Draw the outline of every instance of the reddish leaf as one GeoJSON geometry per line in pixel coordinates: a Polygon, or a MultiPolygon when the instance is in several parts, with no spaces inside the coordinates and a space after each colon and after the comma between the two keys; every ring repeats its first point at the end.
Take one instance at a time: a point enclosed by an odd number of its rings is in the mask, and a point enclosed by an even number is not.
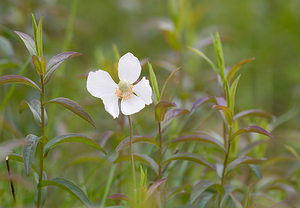
{"type": "Polygon", "coordinates": [[[233,121],[233,117],[232,112],[228,107],[221,105],[215,105],[212,107],[219,110],[223,113],[221,115],[225,117],[226,120],[229,125],[232,125],[233,121]]]}
{"type": "Polygon", "coordinates": [[[243,158],[238,158],[234,160],[230,163],[228,165],[226,169],[226,174],[230,172],[233,169],[240,166],[241,165],[258,164],[262,163],[263,162],[267,160],[265,159],[256,159],[248,157],[241,157],[243,158]]]}
{"type": "Polygon", "coordinates": [[[265,118],[273,120],[275,120],[276,117],[272,114],[261,110],[256,110],[253,109],[249,110],[243,111],[239,113],[234,116],[234,120],[235,120],[246,117],[251,116],[256,116],[265,118]]]}
{"type": "Polygon", "coordinates": [[[61,98],[56,98],[49,101],[45,104],[51,103],[55,103],[61,105],[66,108],[68,109],[82,118],[88,122],[95,127],[96,127],[92,119],[89,115],[79,104],[74,101],[67,98],[59,97],[61,98]]]}
{"type": "Polygon", "coordinates": [[[162,179],[152,184],[151,186],[147,191],[146,195],[146,199],[147,201],[150,197],[160,185],[167,181],[167,178],[163,178],[165,179],[162,179]]]}
{"type": "Polygon", "coordinates": [[[173,141],[173,143],[184,142],[204,142],[212,144],[221,149],[224,151],[225,151],[224,145],[216,139],[208,135],[202,134],[189,134],[191,135],[186,135],[178,138],[173,141]]]}
{"type": "Polygon", "coordinates": [[[216,102],[215,98],[206,97],[202,97],[202,98],[197,99],[194,103],[190,111],[190,115],[192,115],[196,110],[196,109],[202,105],[207,103],[210,102],[216,103],[216,102]]]}
{"type": "Polygon", "coordinates": [[[171,102],[164,101],[160,101],[155,107],[155,115],[156,121],[159,121],[160,122],[164,120],[166,112],[169,107],[173,107],[177,105],[176,104],[171,102]]]}
{"type": "Polygon", "coordinates": [[[107,198],[110,199],[114,199],[126,201],[132,203],[130,204],[134,204],[134,202],[131,198],[124,194],[118,193],[114,194],[113,194],[107,198]]]}
{"type": "Polygon", "coordinates": [[[268,137],[273,138],[273,136],[267,131],[261,127],[260,126],[252,125],[250,126],[248,126],[240,129],[234,133],[232,139],[233,139],[237,136],[244,133],[256,133],[268,136],[268,137]]]}
{"type": "Polygon", "coordinates": [[[4,75],[6,76],[1,76],[0,79],[0,85],[11,84],[23,84],[28,85],[35,88],[36,89],[40,91],[41,91],[37,84],[35,83],[31,80],[23,76],[15,75],[4,75]]]}
{"type": "Polygon", "coordinates": [[[58,54],[51,58],[46,67],[46,73],[44,79],[46,84],[47,83],[48,83],[51,78],[53,74],[60,65],[66,60],[72,57],[79,56],[83,55],[82,54],[77,52],[65,52],[58,54]]]}
{"type": "Polygon", "coordinates": [[[34,40],[28,35],[24,33],[17,31],[13,31],[21,38],[30,54],[31,55],[37,55],[36,53],[36,49],[34,40]]]}

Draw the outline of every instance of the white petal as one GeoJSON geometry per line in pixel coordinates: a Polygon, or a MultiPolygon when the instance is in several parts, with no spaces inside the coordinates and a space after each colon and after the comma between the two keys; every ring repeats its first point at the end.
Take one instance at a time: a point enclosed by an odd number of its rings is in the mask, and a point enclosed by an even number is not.
{"type": "Polygon", "coordinates": [[[119,115],[119,110],[118,99],[117,95],[113,94],[112,96],[105,96],[102,98],[104,105],[106,111],[112,115],[114,119],[118,117],[119,115]]]}
{"type": "Polygon", "coordinates": [[[143,78],[143,79],[137,83],[137,84],[133,86],[133,92],[140,98],[148,105],[152,103],[152,89],[150,85],[148,80],[144,77],[143,78]]]}
{"type": "Polygon", "coordinates": [[[141,66],[139,60],[131,53],[127,53],[121,57],[118,64],[118,73],[120,80],[125,79],[129,81],[130,83],[131,84],[135,82],[139,77],[141,72],[141,66]]]}
{"type": "Polygon", "coordinates": [[[87,83],[87,89],[91,95],[96,96],[94,97],[102,98],[105,96],[111,96],[115,93],[117,85],[113,80],[109,74],[105,71],[101,70],[99,70],[95,72],[91,72],[88,74],[87,83]]]}
{"type": "Polygon", "coordinates": [[[125,100],[123,99],[122,98],[121,105],[121,112],[125,115],[130,115],[138,112],[144,108],[145,107],[145,103],[142,99],[138,97],[133,94],[130,98],[125,100]]]}

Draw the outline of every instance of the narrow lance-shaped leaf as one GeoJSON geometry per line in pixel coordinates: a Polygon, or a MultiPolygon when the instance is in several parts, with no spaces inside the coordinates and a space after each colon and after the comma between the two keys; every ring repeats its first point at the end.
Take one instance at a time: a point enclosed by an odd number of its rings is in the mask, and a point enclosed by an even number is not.
{"type": "Polygon", "coordinates": [[[267,136],[271,138],[273,138],[273,136],[267,131],[261,127],[259,126],[253,125],[251,125],[240,129],[233,134],[232,139],[233,139],[237,136],[244,133],[256,133],[261,134],[267,136]]]}
{"type": "Polygon", "coordinates": [[[224,115],[225,118],[228,124],[231,125],[233,124],[233,118],[232,114],[233,115],[231,111],[228,107],[221,105],[214,105],[213,108],[218,109],[223,113],[220,115],[224,115]]]}
{"type": "Polygon", "coordinates": [[[148,65],[150,77],[150,80],[155,96],[158,103],[160,100],[159,90],[157,81],[156,76],[153,69],[151,64],[148,61],[148,65]]]}
{"type": "Polygon", "coordinates": [[[207,143],[212,144],[222,150],[225,151],[224,145],[218,140],[210,136],[203,134],[190,134],[178,138],[173,141],[172,143],[185,142],[203,142],[207,143]]]}
{"type": "Polygon", "coordinates": [[[190,111],[190,115],[191,115],[195,112],[198,107],[202,106],[202,105],[207,103],[210,102],[216,103],[216,99],[214,98],[207,97],[204,97],[197,99],[194,103],[190,111]]]}
{"type": "Polygon", "coordinates": [[[44,79],[46,84],[47,83],[48,83],[51,78],[53,74],[62,63],[66,60],[72,57],[79,56],[83,55],[82,54],[77,52],[65,52],[58,54],[51,58],[49,62],[47,63],[46,68],[46,73],[44,79]]]}
{"type": "Polygon", "coordinates": [[[30,54],[31,55],[37,55],[36,50],[35,44],[33,39],[28,35],[24,33],[17,31],[13,31],[21,38],[30,54]]]}
{"type": "Polygon", "coordinates": [[[36,35],[37,37],[37,26],[36,21],[33,13],[32,16],[32,21],[33,29],[34,39],[35,45],[37,45],[37,41],[35,40],[37,40],[36,35]]]}
{"type": "Polygon", "coordinates": [[[241,157],[243,158],[238,158],[229,163],[226,169],[226,174],[227,174],[232,170],[237,167],[238,167],[242,165],[257,164],[259,164],[265,161],[266,159],[262,158],[264,159],[257,159],[249,157],[241,157]]]}
{"type": "Polygon", "coordinates": [[[86,136],[79,134],[66,134],[64,135],[58,136],[50,140],[44,147],[44,155],[47,156],[48,152],[52,149],[59,144],[71,142],[74,142],[86,144],[95,148],[105,153],[105,150],[93,140],[90,138],[86,136]]]}
{"type": "Polygon", "coordinates": [[[156,121],[160,121],[159,122],[163,121],[167,110],[169,107],[173,107],[177,105],[176,104],[171,102],[164,101],[160,101],[155,107],[155,115],[156,121]]]}
{"type": "Polygon", "coordinates": [[[58,178],[54,178],[51,180],[43,180],[41,184],[38,184],[42,187],[49,186],[56,186],[63,189],[68,192],[70,193],[82,202],[86,207],[91,208],[92,206],[91,202],[88,197],[79,186],[78,186],[72,182],[66,179],[57,177],[58,178]]]}
{"type": "Polygon", "coordinates": [[[171,161],[180,160],[185,160],[198,163],[203,165],[209,168],[214,170],[215,168],[214,166],[205,159],[199,155],[194,153],[178,153],[176,154],[171,156],[166,160],[162,163],[165,164],[171,161]]]}
{"type": "Polygon", "coordinates": [[[96,127],[92,119],[89,115],[79,104],[74,101],[67,98],[61,97],[50,100],[45,104],[52,103],[58,104],[68,109],[82,118],[88,122],[95,127],[96,127]]]}
{"type": "Polygon", "coordinates": [[[159,179],[161,180],[157,181],[151,185],[151,186],[147,191],[146,196],[146,200],[150,198],[151,196],[155,191],[156,190],[157,190],[160,185],[167,181],[167,178],[163,178],[165,179],[159,179]]]}
{"type": "Polygon", "coordinates": [[[212,39],[216,54],[218,64],[220,71],[220,75],[223,82],[225,81],[225,67],[224,60],[223,51],[221,43],[221,40],[218,32],[216,32],[215,37],[215,39],[212,35],[212,39]]]}
{"type": "Polygon", "coordinates": [[[42,35],[42,25],[43,17],[41,17],[38,24],[36,31],[36,48],[38,57],[41,58],[43,55],[43,50],[42,35]]]}
{"type": "MultiPolygon", "coordinates": [[[[159,147],[159,145],[153,138],[145,136],[134,136],[132,140],[134,145],[134,143],[145,143],[152,144],[158,147],[159,147]]],[[[129,146],[130,142],[130,137],[126,137],[126,138],[122,140],[118,146],[116,147],[115,151],[118,152],[128,146],[129,146]]]]}
{"type": "Polygon", "coordinates": [[[262,173],[261,169],[259,165],[251,164],[248,165],[249,167],[254,173],[256,175],[258,179],[262,179],[262,173]]]}
{"type": "MultiPolygon", "coordinates": [[[[153,169],[156,174],[158,173],[158,165],[153,159],[146,155],[135,153],[133,154],[134,160],[135,160],[139,161],[148,165],[153,169]]],[[[117,163],[125,161],[129,161],[130,159],[130,155],[121,155],[123,156],[119,156],[119,158],[118,158],[113,162],[116,163],[117,163]]]]}
{"type": "Polygon", "coordinates": [[[38,57],[34,55],[32,57],[32,61],[36,70],[38,74],[42,74],[42,66],[40,61],[38,57]]]}
{"type": "MultiPolygon", "coordinates": [[[[39,100],[35,99],[29,102],[25,101],[23,101],[19,110],[19,113],[23,113],[21,112],[28,106],[31,111],[35,120],[36,120],[40,125],[42,121],[41,116],[41,105],[39,100]]],[[[48,124],[48,120],[46,111],[44,108],[44,125],[46,125],[48,124]]]]}
{"type": "Polygon", "coordinates": [[[230,83],[236,73],[240,70],[241,66],[242,66],[247,63],[252,61],[256,59],[254,57],[252,58],[246,59],[241,61],[232,67],[227,74],[227,79],[228,83],[230,83]]]}
{"type": "Polygon", "coordinates": [[[230,88],[230,108],[233,114],[234,114],[235,102],[235,98],[237,86],[239,82],[240,76],[241,75],[239,75],[232,84],[230,88]]]}
{"type": "Polygon", "coordinates": [[[271,113],[260,110],[250,109],[252,110],[248,110],[237,113],[234,117],[234,121],[235,120],[242,118],[251,116],[255,116],[264,118],[268,119],[275,120],[276,117],[272,114],[271,113]]]}
{"type": "Polygon", "coordinates": [[[186,109],[176,108],[174,109],[168,110],[165,115],[165,119],[164,117],[165,122],[169,123],[170,122],[175,118],[182,115],[186,115],[190,113],[190,111],[186,109]]]}
{"type": "Polygon", "coordinates": [[[25,137],[26,142],[23,148],[23,156],[24,164],[27,176],[28,175],[29,175],[32,165],[36,150],[36,148],[40,138],[32,134],[30,134],[25,137]]]}
{"type": "Polygon", "coordinates": [[[28,85],[32,87],[33,87],[39,91],[40,91],[40,89],[36,83],[35,83],[31,80],[23,76],[17,75],[4,75],[6,76],[1,76],[0,79],[0,85],[11,84],[23,84],[28,85]]]}

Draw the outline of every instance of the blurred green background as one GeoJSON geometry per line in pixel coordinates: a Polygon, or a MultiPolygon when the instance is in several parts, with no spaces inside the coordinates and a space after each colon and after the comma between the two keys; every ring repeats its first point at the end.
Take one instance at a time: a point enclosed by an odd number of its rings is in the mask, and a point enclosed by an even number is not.
{"type": "MultiPolygon", "coordinates": [[[[84,55],[67,61],[56,73],[46,89],[48,99],[55,97],[67,97],[80,103],[91,115],[98,128],[94,130],[82,120],[60,108],[50,108],[47,132],[49,138],[63,132],[80,132],[90,134],[100,139],[104,131],[120,129],[109,114],[105,112],[101,101],[93,97],[87,92],[85,75],[91,70],[104,69],[115,73],[117,60],[114,50],[118,49],[121,55],[130,51],[143,62],[148,59],[153,65],[161,87],[171,71],[182,66],[179,75],[172,79],[167,88],[166,99],[175,101],[179,107],[190,108],[196,99],[204,95],[219,96],[223,93],[217,83],[217,77],[204,60],[190,51],[187,45],[201,50],[211,57],[215,57],[209,35],[219,30],[223,43],[226,67],[230,67],[243,59],[256,56],[256,60],[244,66],[237,94],[237,112],[247,109],[261,109],[275,114],[284,125],[275,132],[275,138],[271,145],[270,156],[284,151],[280,145],[283,141],[293,145],[300,150],[299,141],[300,118],[299,120],[300,89],[300,0],[234,0],[228,1],[210,0],[89,0],[0,0],[0,35],[6,38],[11,44],[13,49],[11,53],[2,45],[5,50],[0,50],[0,75],[18,73],[29,55],[20,39],[12,31],[17,30],[32,35],[31,13],[38,19],[43,15],[43,40],[46,60],[63,51],[77,51],[84,55]],[[18,65],[3,65],[11,62],[18,65]]],[[[18,113],[19,103],[24,99],[28,100],[39,97],[28,87],[18,86],[0,114],[5,118],[0,127],[0,140],[6,141],[10,138],[25,135],[29,132],[38,134],[39,128],[34,122],[28,122],[31,117],[30,112],[18,113]],[[15,130],[9,130],[10,123],[14,125],[15,130]]],[[[152,107],[148,108],[135,116],[135,134],[153,134],[154,117],[151,113],[152,107]]],[[[62,171],[67,164],[56,160],[66,153],[62,151],[57,155],[53,154],[47,162],[50,176],[56,171],[69,176],[73,169],[62,171]]],[[[63,146],[68,151],[68,160],[79,153],[75,149],[81,146],[76,144],[71,147],[63,146]]],[[[37,81],[31,62],[25,71],[25,75],[37,81]]],[[[0,103],[2,103],[11,86],[0,87],[0,103]]],[[[141,75],[148,76],[148,70],[145,64],[141,75]]],[[[117,140],[109,144],[113,149],[121,140],[117,140]]],[[[79,150],[84,153],[89,153],[89,148],[79,150]]],[[[82,165],[76,171],[84,172],[82,165]]],[[[105,183],[104,177],[99,184],[105,183]]],[[[84,184],[85,178],[78,184],[84,184]]]]}

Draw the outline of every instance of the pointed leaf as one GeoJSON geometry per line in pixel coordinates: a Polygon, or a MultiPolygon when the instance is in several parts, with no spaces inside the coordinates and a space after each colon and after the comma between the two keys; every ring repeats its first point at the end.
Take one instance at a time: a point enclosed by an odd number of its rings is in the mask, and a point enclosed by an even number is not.
{"type": "Polygon", "coordinates": [[[83,55],[77,52],[64,52],[59,54],[51,58],[46,67],[46,73],[44,79],[46,84],[47,83],[48,83],[51,78],[53,74],[60,65],[66,60],[72,57],[79,56],[83,55]]]}
{"type": "Polygon", "coordinates": [[[68,109],[82,118],[88,122],[95,127],[96,127],[92,119],[89,115],[79,104],[74,101],[67,98],[61,97],[50,100],[45,104],[51,103],[55,103],[61,105],[66,108],[68,109]]]}
{"type": "Polygon", "coordinates": [[[41,17],[38,24],[36,31],[36,46],[37,54],[39,58],[43,56],[43,50],[42,35],[42,25],[43,17],[41,17]]]}
{"type": "Polygon", "coordinates": [[[217,74],[220,74],[220,71],[219,70],[213,62],[202,52],[201,51],[194,48],[188,47],[190,50],[194,52],[200,56],[206,61],[207,61],[207,64],[208,62],[213,69],[214,69],[217,74]]]}
{"type": "Polygon", "coordinates": [[[156,76],[153,69],[151,64],[148,61],[148,66],[149,70],[150,78],[151,85],[153,89],[157,102],[161,101],[160,100],[159,90],[157,81],[156,76]]]}
{"type": "Polygon", "coordinates": [[[24,33],[17,31],[13,31],[21,38],[30,54],[31,55],[37,55],[36,53],[36,49],[34,41],[30,36],[24,33]]]}
{"type": "MultiPolygon", "coordinates": [[[[33,100],[29,102],[25,101],[22,102],[22,105],[20,109],[19,108],[19,113],[22,113],[23,110],[28,107],[31,111],[35,120],[40,124],[41,124],[41,108],[40,101],[36,99],[33,100]]],[[[43,125],[47,125],[48,121],[46,110],[44,108],[44,120],[45,124],[43,125]]]]}
{"type": "Polygon", "coordinates": [[[155,107],[155,115],[156,121],[160,122],[163,121],[167,110],[167,108],[176,106],[176,104],[171,102],[164,101],[160,101],[155,107]]]}
{"type": "Polygon", "coordinates": [[[244,133],[256,133],[261,134],[267,136],[271,138],[273,138],[273,136],[267,131],[261,127],[259,126],[253,125],[251,125],[240,129],[233,134],[232,139],[233,139],[237,136],[244,133]]]}
{"type": "Polygon", "coordinates": [[[241,157],[243,158],[238,158],[229,163],[229,164],[226,169],[226,174],[227,174],[233,169],[242,165],[257,164],[259,164],[265,161],[267,159],[256,159],[249,157],[241,157]]]}
{"type": "Polygon", "coordinates": [[[254,173],[256,175],[258,179],[262,179],[262,173],[261,169],[259,165],[251,164],[248,165],[249,167],[254,173]]]}
{"type": "MultiPolygon", "coordinates": [[[[134,156],[134,160],[136,160],[146,164],[152,168],[157,175],[158,171],[158,164],[150,157],[146,155],[135,153],[132,155],[134,156]]],[[[129,161],[130,159],[130,155],[121,155],[123,156],[119,156],[114,162],[115,163],[117,163],[125,161],[129,161]]]]}
{"type": "Polygon", "coordinates": [[[202,97],[202,98],[197,99],[194,103],[190,111],[191,116],[194,112],[195,112],[198,107],[202,106],[202,105],[207,103],[210,102],[216,103],[216,102],[215,98],[206,97],[202,97]]]}
{"type": "Polygon", "coordinates": [[[151,185],[151,186],[147,191],[146,196],[146,200],[148,200],[151,196],[157,189],[160,185],[167,181],[167,178],[163,178],[165,179],[159,179],[161,180],[157,181],[151,185]]]}
{"type": "Polygon", "coordinates": [[[172,143],[185,142],[203,142],[212,144],[224,151],[225,151],[224,145],[216,139],[208,135],[202,134],[189,134],[191,135],[186,135],[178,138],[173,141],[172,143]]]}
{"type": "Polygon", "coordinates": [[[198,163],[203,165],[209,168],[214,170],[215,169],[213,165],[199,155],[194,153],[178,153],[176,154],[171,156],[161,164],[165,164],[171,161],[180,160],[185,160],[198,163]]]}
{"type": "Polygon", "coordinates": [[[36,148],[40,138],[32,134],[30,134],[25,137],[26,142],[23,148],[23,156],[24,164],[27,176],[28,175],[29,175],[32,165],[36,150],[36,148]]]}
{"type": "Polygon", "coordinates": [[[51,180],[43,180],[41,184],[38,184],[42,187],[49,186],[56,186],[63,189],[68,192],[70,193],[82,202],[86,207],[91,208],[92,206],[91,202],[88,197],[79,186],[78,186],[72,182],[66,179],[57,177],[58,178],[54,178],[51,180]]]}
{"type": "Polygon", "coordinates": [[[34,55],[32,55],[32,61],[36,70],[38,74],[42,74],[42,67],[41,62],[40,62],[38,57],[34,55]]]}
{"type": "Polygon", "coordinates": [[[186,109],[176,108],[175,109],[171,109],[166,112],[164,120],[165,122],[170,123],[173,119],[177,117],[177,116],[186,115],[190,113],[190,111],[186,109]]]}
{"type": "Polygon", "coordinates": [[[6,76],[1,76],[0,79],[0,85],[11,84],[23,84],[28,85],[32,87],[33,87],[39,91],[40,91],[40,89],[36,83],[35,83],[31,80],[23,76],[15,75],[4,75],[6,76]]]}
{"type": "MultiPolygon", "coordinates": [[[[133,144],[136,143],[145,143],[152,144],[158,147],[159,147],[159,145],[152,137],[140,136],[134,136],[132,140],[133,140],[133,144]]],[[[130,137],[126,137],[126,138],[122,140],[118,146],[116,147],[115,151],[118,152],[123,149],[127,146],[129,146],[130,142],[130,137]]]]}
{"type": "Polygon", "coordinates": [[[220,76],[222,79],[223,82],[225,79],[225,65],[223,51],[220,37],[218,32],[216,32],[215,37],[215,39],[212,35],[212,39],[216,55],[217,59],[218,66],[220,70],[220,76]]]}
{"type": "Polygon", "coordinates": [[[230,88],[230,108],[233,113],[234,113],[235,101],[235,96],[237,87],[240,77],[240,75],[239,75],[232,84],[230,88]]]}
{"type": "Polygon", "coordinates": [[[239,113],[234,116],[234,120],[235,120],[246,117],[251,116],[256,116],[272,120],[275,120],[276,117],[272,114],[261,110],[257,110],[253,109],[254,110],[249,110],[243,111],[239,113]]]}
{"type": "Polygon", "coordinates": [[[106,154],[104,149],[99,145],[92,139],[86,136],[79,134],[66,134],[64,135],[58,136],[50,140],[44,147],[44,156],[47,156],[48,152],[52,149],[59,144],[71,142],[81,143],[86,144],[95,148],[106,154]]]}
{"type": "Polygon", "coordinates": [[[252,58],[246,59],[241,61],[232,67],[227,74],[227,79],[228,83],[230,83],[236,73],[240,70],[241,66],[242,66],[247,63],[252,61],[256,59],[254,57],[252,58]]]}

